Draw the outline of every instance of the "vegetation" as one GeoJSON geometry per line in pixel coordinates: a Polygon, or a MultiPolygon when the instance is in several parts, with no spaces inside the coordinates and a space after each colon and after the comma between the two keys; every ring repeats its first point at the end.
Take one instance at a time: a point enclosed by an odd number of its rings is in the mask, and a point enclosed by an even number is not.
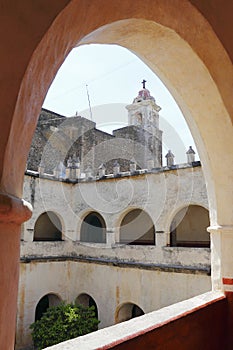
{"type": "Polygon", "coordinates": [[[89,307],[85,307],[81,305],[69,304],[61,303],[60,305],[48,308],[41,318],[32,324],[31,325],[33,342],[36,349],[40,350],[44,348],[61,342],[67,340],[89,333],[98,329],[98,324],[99,322],[95,316],[95,310],[94,306],[89,307]]]}

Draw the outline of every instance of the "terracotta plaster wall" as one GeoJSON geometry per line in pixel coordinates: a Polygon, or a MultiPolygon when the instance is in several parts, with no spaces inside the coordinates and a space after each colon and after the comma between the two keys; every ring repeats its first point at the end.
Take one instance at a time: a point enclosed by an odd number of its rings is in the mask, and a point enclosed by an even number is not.
{"type": "MultiPolygon", "coordinates": [[[[69,1],[67,0],[51,0],[53,1],[40,0],[33,2],[29,0],[21,1],[11,1],[1,1],[0,8],[1,29],[0,33],[1,51],[0,63],[2,68],[0,74],[0,92],[1,114],[0,118],[1,130],[0,146],[2,151],[0,154],[0,175],[2,178],[3,165],[5,153],[4,151],[8,142],[18,143],[18,138],[9,140],[10,130],[15,108],[19,94],[20,87],[29,62],[35,49],[56,17],[69,1]]],[[[28,131],[33,129],[37,117],[37,113],[30,115],[30,111],[27,116],[20,115],[21,121],[26,123],[28,131]]],[[[28,85],[28,89],[24,98],[24,103],[33,103],[30,101],[30,88],[28,85]]],[[[22,138],[26,132],[20,122],[18,124],[19,134],[22,138]]],[[[24,160],[25,154],[18,153],[19,161],[24,160]]],[[[30,139],[32,136],[30,131],[25,137],[30,139]]],[[[37,98],[36,94],[32,99],[34,102],[37,98]]],[[[35,76],[39,74],[34,71],[35,76]]],[[[29,111],[33,106],[29,106],[29,111]]],[[[28,152],[24,148],[23,152],[28,152]]],[[[16,174],[19,172],[17,168],[16,174]]]]}
{"type": "Polygon", "coordinates": [[[6,350],[11,350],[14,346],[14,337],[16,317],[16,307],[18,286],[19,270],[20,237],[20,223],[29,219],[31,213],[30,206],[26,205],[26,203],[18,199],[0,194],[0,237],[1,241],[0,250],[0,308],[0,348],[6,350]]]}
{"type": "Polygon", "coordinates": [[[104,349],[125,350],[132,350],[130,349],[139,350],[143,349],[152,350],[172,350],[176,349],[183,350],[212,350],[227,349],[227,341],[226,343],[227,335],[226,326],[227,304],[226,300],[222,300],[196,311],[183,317],[164,325],[144,334],[140,334],[132,339],[126,340],[121,344],[114,346],[107,347],[104,349]]]}
{"type": "Polygon", "coordinates": [[[203,14],[206,19],[210,24],[219,38],[226,49],[233,62],[233,52],[232,29],[232,22],[233,2],[230,0],[211,0],[207,1],[199,0],[190,0],[191,3],[203,14]]]}
{"type": "MultiPolygon", "coordinates": [[[[207,69],[206,73],[215,85],[217,92],[205,95],[204,101],[217,101],[218,113],[212,112],[212,124],[209,120],[206,125],[195,116],[199,128],[209,132],[205,134],[205,146],[207,153],[204,161],[211,164],[209,168],[215,193],[211,199],[212,225],[230,225],[232,198],[230,194],[231,168],[225,165],[224,152],[232,150],[232,136],[229,115],[233,118],[232,93],[232,83],[233,79],[232,65],[226,52],[232,52],[231,27],[228,25],[221,29],[221,22],[229,22],[228,18],[231,8],[220,9],[222,2],[218,0],[206,2],[206,6],[201,6],[201,0],[196,2],[202,11],[210,21],[215,31],[227,47],[226,51],[215,35],[210,25],[188,1],[174,1],[166,0],[162,1],[154,0],[137,1],[133,0],[122,1],[92,0],[69,1],[61,0],[15,1],[11,0],[0,3],[1,23],[1,30],[0,39],[2,47],[0,61],[1,65],[0,94],[1,107],[0,170],[1,181],[0,188],[2,192],[21,197],[24,170],[27,155],[38,115],[45,95],[59,67],[71,49],[86,35],[103,25],[124,19],[133,18],[141,18],[154,21],[176,32],[184,40],[189,43],[194,53],[199,56],[207,69]],[[219,138],[216,132],[216,124],[219,131],[219,138]],[[216,165],[222,162],[222,167],[216,165]]],[[[9,222],[5,222],[2,231],[11,237],[9,243],[12,248],[11,257],[8,250],[1,244],[1,269],[3,277],[1,281],[1,310],[2,304],[12,303],[11,310],[8,314],[1,314],[1,345],[5,349],[12,349],[14,340],[13,330],[14,311],[15,289],[17,289],[17,274],[11,272],[17,270],[18,244],[18,234],[20,227],[12,231],[9,222]],[[8,284],[8,275],[12,278],[8,284]]],[[[177,85],[177,95],[184,93],[182,87],[177,85]]],[[[228,255],[222,263],[228,267],[228,255]]],[[[193,75],[193,79],[197,82],[199,76],[193,75]]],[[[175,76],[170,83],[176,84],[175,76]]],[[[13,211],[13,215],[16,221],[17,213],[13,211]]],[[[195,102],[191,109],[196,110],[195,102]]],[[[232,276],[232,268],[228,274],[232,276]]],[[[184,94],[183,99],[189,100],[184,94]]]]}

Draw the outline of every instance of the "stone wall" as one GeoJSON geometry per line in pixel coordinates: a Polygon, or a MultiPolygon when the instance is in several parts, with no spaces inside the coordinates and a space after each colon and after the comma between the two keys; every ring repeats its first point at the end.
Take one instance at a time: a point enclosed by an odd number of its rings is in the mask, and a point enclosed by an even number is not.
{"type": "Polygon", "coordinates": [[[21,255],[16,346],[19,349],[31,344],[29,325],[34,321],[36,305],[44,295],[52,293],[69,302],[74,301],[78,295],[84,293],[90,295],[96,302],[101,322],[100,328],[115,324],[118,308],[125,303],[135,303],[146,313],[202,293],[211,289],[210,266],[210,248],[192,248],[170,247],[169,232],[171,223],[178,210],[192,204],[208,208],[208,203],[204,178],[200,166],[185,165],[178,169],[170,169],[133,176],[127,176],[73,183],[56,180],[52,177],[39,177],[37,172],[30,172],[25,176],[24,187],[24,198],[33,204],[32,218],[23,225],[21,239],[21,255]],[[126,214],[136,208],[142,209],[150,216],[155,228],[155,244],[146,246],[119,244],[121,223],[126,214]],[[48,242],[33,241],[35,224],[41,214],[50,211],[54,212],[62,223],[62,241],[48,242]],[[80,242],[80,232],[82,223],[87,214],[94,211],[98,212],[102,217],[106,225],[106,243],[92,243],[80,242]]]}
{"type": "Polygon", "coordinates": [[[27,169],[37,171],[41,162],[45,167],[45,171],[52,174],[54,169],[61,160],[66,167],[67,159],[75,154],[81,161],[81,171],[84,171],[90,165],[95,175],[99,166],[105,162],[107,173],[111,173],[116,160],[120,165],[121,171],[129,171],[130,160],[134,158],[139,169],[143,168],[147,168],[147,159],[153,159],[155,167],[162,167],[162,145],[161,141],[162,133],[159,129],[156,135],[153,135],[139,126],[130,126],[114,130],[113,135],[104,132],[96,128],[96,124],[88,119],[77,116],[68,118],[47,110],[42,109],[34,135],[27,162],[27,169]]]}
{"type": "Polygon", "coordinates": [[[84,293],[90,295],[96,302],[100,321],[99,328],[103,328],[115,324],[115,320],[119,307],[125,303],[131,302],[137,305],[146,313],[202,293],[211,289],[210,277],[205,274],[178,273],[117,266],[86,262],[78,262],[66,260],[56,261],[44,260],[21,262],[20,267],[20,280],[18,304],[18,320],[17,324],[16,349],[19,349],[31,344],[31,339],[29,327],[32,322],[34,322],[36,305],[43,296],[49,293],[53,293],[68,302],[74,302],[79,295],[84,293]],[[38,277],[41,282],[38,284],[38,277]]]}

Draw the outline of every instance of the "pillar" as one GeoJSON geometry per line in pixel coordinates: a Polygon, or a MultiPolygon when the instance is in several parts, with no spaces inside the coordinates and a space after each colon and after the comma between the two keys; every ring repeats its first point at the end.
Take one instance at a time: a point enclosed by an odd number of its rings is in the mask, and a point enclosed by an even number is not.
{"type": "Polygon", "coordinates": [[[5,350],[14,350],[17,301],[18,284],[19,274],[20,248],[20,240],[21,224],[30,218],[31,214],[31,206],[26,202],[18,198],[6,194],[0,193],[0,237],[1,241],[0,248],[0,296],[0,340],[1,348],[5,350]]]}
{"type": "Polygon", "coordinates": [[[148,159],[147,162],[147,168],[150,172],[154,167],[154,160],[152,159],[148,159]]]}
{"type": "Polygon", "coordinates": [[[228,316],[227,320],[228,334],[228,349],[233,349],[233,335],[232,331],[233,327],[233,255],[232,251],[233,243],[233,225],[220,225],[218,226],[211,226],[207,229],[211,236],[211,264],[212,286],[213,290],[223,290],[227,298],[228,302],[228,316]]]}
{"type": "Polygon", "coordinates": [[[212,281],[213,289],[216,290],[233,291],[233,256],[232,252],[233,242],[233,226],[223,226],[212,226],[208,227],[207,231],[210,232],[211,238],[211,255],[212,277],[212,281]]]}
{"type": "Polygon", "coordinates": [[[101,164],[98,169],[99,177],[100,179],[104,177],[105,177],[106,172],[106,168],[105,164],[101,164]]]}
{"type": "Polygon", "coordinates": [[[116,176],[120,174],[120,166],[118,162],[119,161],[115,161],[113,167],[113,172],[114,176],[116,176]]]}
{"type": "Polygon", "coordinates": [[[155,240],[156,246],[161,247],[168,246],[169,244],[169,233],[162,231],[156,231],[155,235],[156,233],[155,240]]]}
{"type": "Polygon", "coordinates": [[[113,228],[108,228],[106,231],[106,243],[108,247],[112,247],[110,246],[115,245],[116,241],[115,229],[113,228]]]}
{"type": "Polygon", "coordinates": [[[133,158],[130,162],[130,172],[132,173],[136,172],[137,168],[137,165],[135,160],[133,158]]]}

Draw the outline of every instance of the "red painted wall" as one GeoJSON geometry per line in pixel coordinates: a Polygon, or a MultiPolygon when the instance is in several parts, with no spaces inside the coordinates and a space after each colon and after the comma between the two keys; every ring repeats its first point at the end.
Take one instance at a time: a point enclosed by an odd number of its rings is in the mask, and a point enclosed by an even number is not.
{"type": "Polygon", "coordinates": [[[153,350],[151,349],[162,350],[223,350],[227,349],[227,313],[228,303],[227,298],[205,307],[163,326],[132,339],[124,342],[124,343],[111,347],[111,349],[118,350],[153,350]]]}
{"type": "Polygon", "coordinates": [[[227,350],[232,350],[233,348],[233,292],[225,292],[227,299],[227,307],[228,311],[227,324],[228,332],[227,341],[228,345],[227,350]]]}

